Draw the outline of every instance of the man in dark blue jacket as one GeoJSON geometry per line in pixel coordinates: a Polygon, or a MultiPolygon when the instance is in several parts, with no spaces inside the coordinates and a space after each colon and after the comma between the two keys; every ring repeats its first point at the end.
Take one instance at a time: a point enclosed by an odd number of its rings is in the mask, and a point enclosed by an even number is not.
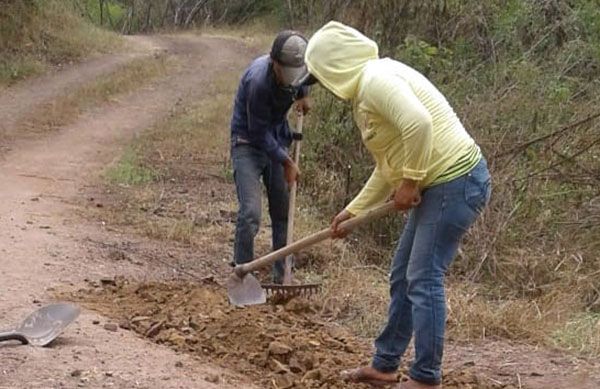
{"type": "MultiPolygon", "coordinates": [[[[288,210],[288,186],[297,179],[300,170],[288,155],[288,149],[292,141],[292,134],[287,119],[287,112],[296,100],[296,108],[306,113],[309,107],[307,88],[297,86],[299,80],[304,79],[307,73],[304,63],[304,54],[307,41],[302,35],[293,31],[282,31],[274,40],[270,55],[261,56],[252,62],[243,75],[236,95],[231,124],[231,153],[239,207],[235,234],[234,255],[234,264],[242,264],[254,260],[254,240],[259,228],[261,216],[261,177],[266,189],[272,228],[272,241],[273,251],[286,245],[288,210]]],[[[283,258],[273,265],[273,282],[282,283],[284,263],[283,258]]]]}

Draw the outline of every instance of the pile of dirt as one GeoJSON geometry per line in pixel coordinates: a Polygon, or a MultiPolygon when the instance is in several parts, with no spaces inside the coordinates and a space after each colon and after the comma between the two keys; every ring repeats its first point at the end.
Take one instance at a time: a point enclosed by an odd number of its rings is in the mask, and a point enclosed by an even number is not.
{"type": "MultiPolygon", "coordinates": [[[[139,284],[120,279],[99,281],[90,288],[79,290],[71,297],[87,306],[115,319],[122,329],[132,330],[158,343],[165,344],[177,350],[194,354],[205,360],[231,368],[250,378],[262,387],[281,388],[347,388],[353,386],[340,381],[340,370],[368,363],[370,355],[370,346],[339,326],[319,320],[318,307],[314,301],[293,299],[284,303],[238,308],[229,305],[224,291],[216,285],[181,282],[139,284]]],[[[445,388],[502,388],[480,381],[476,375],[462,371],[452,372],[445,377],[445,388]]],[[[217,377],[213,380],[227,380],[227,377],[217,377]]]]}

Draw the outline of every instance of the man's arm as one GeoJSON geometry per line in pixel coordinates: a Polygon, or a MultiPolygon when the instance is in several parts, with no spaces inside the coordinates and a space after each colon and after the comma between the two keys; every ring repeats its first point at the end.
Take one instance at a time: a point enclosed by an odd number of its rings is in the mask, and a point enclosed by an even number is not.
{"type": "Polygon", "coordinates": [[[300,173],[297,166],[285,150],[274,137],[272,127],[272,119],[270,105],[270,97],[267,91],[261,88],[260,85],[249,85],[247,99],[247,113],[249,141],[266,151],[270,158],[274,161],[283,164],[284,170],[285,178],[289,185],[296,181],[300,173]]]}
{"type": "Polygon", "coordinates": [[[305,115],[311,110],[312,106],[312,102],[309,96],[310,86],[301,86],[298,91],[295,97],[295,109],[305,115]]]}

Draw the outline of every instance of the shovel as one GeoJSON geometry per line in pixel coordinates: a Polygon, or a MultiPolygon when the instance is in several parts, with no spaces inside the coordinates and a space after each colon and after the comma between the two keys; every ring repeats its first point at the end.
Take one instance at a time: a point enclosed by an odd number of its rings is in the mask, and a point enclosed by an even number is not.
{"type": "MultiPolygon", "coordinates": [[[[266,302],[266,293],[257,279],[250,273],[256,270],[270,265],[280,258],[299,251],[329,238],[331,238],[331,229],[327,228],[320,231],[253,261],[242,265],[237,265],[234,269],[233,273],[227,281],[228,295],[231,305],[240,306],[262,304],[266,302]]],[[[379,218],[386,215],[395,209],[393,201],[390,201],[362,215],[354,217],[343,222],[339,227],[345,230],[349,231],[358,226],[379,218]]]]}
{"type": "Polygon", "coordinates": [[[10,340],[15,340],[19,341],[23,344],[30,344],[36,346],[46,346],[59,336],[66,327],[77,318],[80,312],[79,307],[71,304],[61,303],[57,303],[42,307],[29,315],[16,329],[4,332],[0,332],[0,342],[10,340]]]}

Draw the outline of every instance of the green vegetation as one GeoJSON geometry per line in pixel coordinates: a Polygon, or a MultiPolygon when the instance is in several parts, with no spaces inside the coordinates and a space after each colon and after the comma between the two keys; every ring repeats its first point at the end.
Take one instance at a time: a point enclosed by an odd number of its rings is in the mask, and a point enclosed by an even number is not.
{"type": "Polygon", "coordinates": [[[86,17],[96,24],[102,26],[128,34],[135,33],[169,29],[183,29],[193,27],[223,25],[239,25],[253,20],[258,17],[263,18],[267,16],[276,20],[283,20],[290,15],[280,0],[230,0],[226,1],[218,0],[73,0],[86,17]]]}
{"type": "Polygon", "coordinates": [[[22,1],[7,2],[0,7],[0,86],[22,79],[28,76],[41,73],[47,66],[64,64],[81,58],[93,52],[106,52],[120,45],[121,41],[117,36],[104,30],[98,28],[87,22],[78,15],[74,4],[67,1],[53,0],[26,0],[22,1]]]}
{"type": "Polygon", "coordinates": [[[114,166],[108,169],[106,176],[111,183],[122,185],[138,185],[150,182],[155,178],[155,173],[151,170],[140,163],[137,151],[133,148],[129,147],[123,154],[119,162],[114,166]]]}

